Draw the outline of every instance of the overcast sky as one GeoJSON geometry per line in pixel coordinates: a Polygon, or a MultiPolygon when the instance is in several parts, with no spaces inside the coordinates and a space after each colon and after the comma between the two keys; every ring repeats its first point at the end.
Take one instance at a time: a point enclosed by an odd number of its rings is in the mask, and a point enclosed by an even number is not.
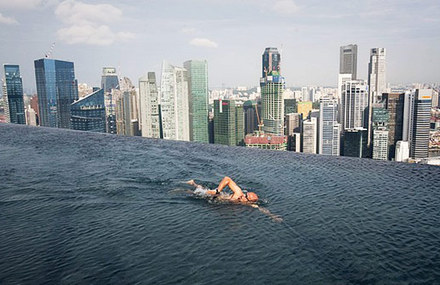
{"type": "Polygon", "coordinates": [[[277,47],[282,53],[281,73],[286,77],[287,86],[323,85],[336,87],[339,64],[339,46],[353,43],[358,45],[358,77],[366,79],[370,47],[385,47],[387,51],[387,81],[393,84],[419,82],[439,82],[440,54],[440,0],[341,0],[337,1],[305,0],[137,0],[114,1],[110,0],[96,1],[80,0],[0,0],[0,63],[20,64],[25,89],[35,90],[35,83],[33,61],[43,57],[55,41],[52,58],[75,62],[75,73],[79,82],[99,87],[102,66],[115,66],[121,75],[129,77],[137,86],[138,78],[149,71],[160,72],[162,61],[166,60],[179,67],[188,59],[208,59],[210,88],[234,86],[257,86],[261,75],[261,55],[266,47],[277,47]]]}

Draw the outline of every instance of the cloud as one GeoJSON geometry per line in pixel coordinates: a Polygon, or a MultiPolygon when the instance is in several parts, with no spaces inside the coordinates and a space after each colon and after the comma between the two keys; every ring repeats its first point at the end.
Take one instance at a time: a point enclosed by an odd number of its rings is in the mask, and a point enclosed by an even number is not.
{"type": "Polygon", "coordinates": [[[66,0],[59,4],[55,11],[55,16],[68,26],[58,30],[57,34],[59,39],[69,44],[109,45],[113,44],[115,42],[127,40],[135,38],[135,34],[128,32],[115,32],[106,24],[116,25],[116,23],[122,20],[122,11],[119,9],[109,4],[88,4],[73,0],[66,0]]]}
{"type": "Polygon", "coordinates": [[[299,9],[299,8],[295,3],[294,1],[290,0],[279,0],[281,1],[276,1],[272,8],[272,10],[276,11],[277,13],[287,15],[295,14],[299,9]]]}
{"type": "Polygon", "coordinates": [[[4,14],[0,13],[0,24],[6,24],[10,25],[14,24],[18,24],[18,23],[16,19],[12,17],[7,17],[2,15],[4,14]]]}
{"type": "Polygon", "coordinates": [[[34,9],[38,7],[42,7],[56,4],[59,2],[56,0],[0,0],[0,8],[11,9],[34,9]]]}
{"type": "Polygon", "coordinates": [[[216,48],[218,47],[218,44],[215,42],[205,38],[194,38],[189,42],[191,45],[203,47],[216,48]]]}

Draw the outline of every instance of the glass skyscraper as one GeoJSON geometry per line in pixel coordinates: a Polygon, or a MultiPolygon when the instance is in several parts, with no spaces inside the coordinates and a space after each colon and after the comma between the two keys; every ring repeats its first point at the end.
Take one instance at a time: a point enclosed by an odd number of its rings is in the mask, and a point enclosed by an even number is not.
{"type": "Polygon", "coordinates": [[[355,44],[351,44],[349,45],[340,47],[340,69],[339,74],[351,74],[351,79],[356,81],[357,77],[357,45],[355,44]]]}
{"type": "Polygon", "coordinates": [[[242,143],[244,135],[243,118],[243,106],[237,106],[235,100],[223,100],[214,100],[214,144],[222,144],[231,146],[243,144],[242,143]]]}
{"type": "Polygon", "coordinates": [[[22,124],[26,124],[24,109],[22,77],[21,79],[19,67],[18,65],[12,65],[4,64],[4,84],[3,88],[5,99],[6,105],[5,107],[6,121],[11,123],[22,124]]]}
{"type": "Polygon", "coordinates": [[[430,115],[432,100],[432,89],[416,89],[416,92],[414,100],[414,109],[412,127],[412,136],[410,146],[410,156],[413,158],[427,158],[428,156],[429,137],[430,125],[430,115]]]}
{"type": "Polygon", "coordinates": [[[94,92],[82,98],[75,102],[71,106],[71,125],[72,129],[77,130],[97,132],[106,132],[106,121],[104,99],[104,89],[94,88],[94,92]]]}
{"type": "Polygon", "coordinates": [[[190,140],[193,141],[209,143],[208,128],[208,68],[206,60],[189,60],[184,63],[184,67],[187,71],[189,99],[189,120],[190,140]]]}
{"type": "Polygon", "coordinates": [[[44,58],[34,61],[36,82],[40,114],[40,125],[42,126],[64,128],[71,128],[71,104],[78,99],[78,86],[74,72],[74,63],[65,61],[44,58]]]}
{"type": "Polygon", "coordinates": [[[337,122],[338,114],[338,106],[337,99],[330,98],[325,96],[326,97],[321,98],[320,106],[319,141],[320,139],[319,148],[319,154],[339,156],[340,154],[340,141],[341,125],[337,122]]]}
{"type": "Polygon", "coordinates": [[[146,76],[139,78],[139,90],[140,104],[139,108],[141,127],[141,133],[143,137],[160,138],[160,127],[161,129],[160,120],[159,99],[159,95],[156,80],[156,76],[154,72],[149,72],[146,76]]]}
{"type": "Polygon", "coordinates": [[[111,67],[104,67],[103,69],[101,81],[101,87],[104,92],[104,96],[106,111],[106,130],[108,133],[115,134],[117,133],[116,124],[116,96],[112,90],[119,89],[119,81],[117,73],[115,68],[111,67]]]}

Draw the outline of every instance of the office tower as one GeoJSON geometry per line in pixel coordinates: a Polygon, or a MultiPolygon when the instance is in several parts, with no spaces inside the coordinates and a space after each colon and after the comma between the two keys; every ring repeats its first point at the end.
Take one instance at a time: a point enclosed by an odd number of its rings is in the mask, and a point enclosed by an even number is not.
{"type": "Polygon", "coordinates": [[[384,107],[380,106],[372,107],[372,117],[373,137],[373,141],[372,158],[378,160],[388,160],[388,139],[389,130],[388,132],[389,113],[384,107]]]}
{"type": "Polygon", "coordinates": [[[237,122],[236,115],[236,102],[233,100],[218,100],[214,100],[214,144],[222,144],[232,146],[237,145],[237,131],[236,126],[237,122]]]}
{"type": "Polygon", "coordinates": [[[261,117],[263,125],[263,131],[269,134],[283,135],[284,131],[283,129],[284,123],[284,107],[283,92],[285,88],[285,83],[284,79],[280,74],[280,61],[281,63],[280,55],[276,48],[266,48],[266,49],[263,55],[263,76],[260,80],[262,108],[261,117]]]}
{"type": "Polygon", "coordinates": [[[344,130],[343,156],[354,157],[364,158],[368,156],[367,138],[368,134],[367,129],[361,128],[356,129],[348,129],[344,130]]]}
{"type": "Polygon", "coordinates": [[[30,104],[31,108],[35,111],[36,115],[36,121],[37,127],[40,123],[39,124],[40,120],[39,111],[38,97],[37,95],[33,95],[30,100],[30,104]]]}
{"type": "Polygon", "coordinates": [[[154,72],[150,72],[145,76],[140,78],[139,81],[140,106],[139,107],[141,131],[143,137],[160,138],[160,129],[161,125],[160,123],[159,100],[159,95],[156,81],[156,77],[154,72]]]}
{"type": "Polygon", "coordinates": [[[320,106],[319,129],[319,154],[339,156],[340,154],[340,143],[341,125],[337,122],[338,118],[338,105],[337,100],[326,96],[321,98],[320,106]]]}
{"type": "Polygon", "coordinates": [[[286,115],[290,113],[296,113],[297,111],[297,104],[296,99],[284,99],[284,114],[286,115]]]}
{"type": "Polygon", "coordinates": [[[235,119],[236,141],[236,145],[243,145],[244,143],[244,117],[243,106],[241,103],[240,105],[236,104],[235,109],[235,119]]]}
{"type": "Polygon", "coordinates": [[[395,161],[400,162],[405,162],[408,160],[409,156],[409,145],[408,141],[398,141],[396,144],[395,161]]]}
{"type": "Polygon", "coordinates": [[[388,128],[389,132],[388,142],[389,146],[389,160],[393,160],[395,157],[396,149],[396,145],[397,141],[401,141],[403,138],[403,125],[404,107],[404,103],[405,93],[384,93],[383,96],[385,107],[388,110],[389,116],[388,128]]]}
{"type": "Polygon", "coordinates": [[[25,110],[26,125],[35,126],[37,126],[37,116],[35,111],[29,104],[25,110]]]}
{"type": "Polygon", "coordinates": [[[189,141],[189,129],[188,96],[188,85],[186,71],[184,68],[174,66],[164,61],[163,63],[160,93],[162,130],[164,139],[179,140],[189,141]]]}
{"type": "Polygon", "coordinates": [[[280,74],[281,57],[279,52],[278,52],[277,48],[267,47],[269,48],[266,48],[262,56],[262,78],[264,78],[273,74],[280,74]]]}
{"type": "Polygon", "coordinates": [[[313,117],[309,119],[304,121],[303,122],[303,136],[302,134],[303,141],[302,145],[303,151],[303,153],[309,153],[316,154],[317,152],[317,137],[318,133],[317,124],[317,118],[313,117]]]}
{"type": "Polygon", "coordinates": [[[71,104],[71,125],[72,129],[76,130],[96,132],[106,132],[106,115],[104,101],[104,90],[100,88],[94,88],[92,93],[78,100],[71,104]]]}
{"type": "Polygon", "coordinates": [[[117,134],[129,136],[140,136],[139,126],[138,111],[139,101],[136,90],[130,79],[125,77],[119,81],[120,86],[120,90],[114,89],[113,88],[112,95],[116,101],[116,106],[115,110],[116,116],[116,126],[117,134]]]}
{"type": "Polygon", "coordinates": [[[206,60],[189,60],[184,63],[184,67],[187,71],[187,74],[189,98],[188,102],[189,108],[189,131],[191,141],[202,142],[209,143],[208,128],[208,66],[206,60]]]}
{"type": "Polygon", "coordinates": [[[299,133],[294,133],[290,136],[288,136],[287,146],[287,150],[296,152],[300,152],[301,150],[301,134],[299,133]]]}
{"type": "Polygon", "coordinates": [[[364,117],[366,110],[368,106],[368,87],[364,80],[351,80],[345,82],[342,87],[341,109],[342,113],[341,118],[342,130],[350,129],[361,128],[364,126],[364,117]]]}
{"type": "Polygon", "coordinates": [[[300,131],[301,117],[299,113],[287,113],[285,117],[286,124],[285,135],[290,136],[291,136],[295,133],[300,133],[300,131]]]}
{"type": "Polygon", "coordinates": [[[368,79],[369,90],[371,97],[372,104],[381,101],[382,93],[385,93],[387,89],[386,86],[386,48],[372,48],[370,52],[370,58],[368,74],[369,74],[368,79]]]}
{"type": "Polygon", "coordinates": [[[74,72],[74,63],[65,61],[44,58],[34,61],[36,82],[40,115],[40,125],[50,127],[67,128],[71,128],[71,118],[70,107],[73,102],[78,99],[78,87],[74,72]]]}
{"type": "Polygon", "coordinates": [[[258,102],[250,100],[244,102],[243,106],[244,118],[244,130],[245,134],[251,134],[255,131],[258,130],[258,125],[259,115],[261,112],[261,104],[258,104],[258,102]]]}
{"type": "Polygon", "coordinates": [[[119,81],[117,73],[115,68],[111,67],[104,67],[102,73],[101,83],[101,87],[104,92],[105,103],[106,115],[106,129],[107,133],[115,134],[117,133],[116,124],[116,109],[115,111],[116,103],[116,96],[114,90],[119,90],[119,81]]]}
{"type": "Polygon", "coordinates": [[[356,80],[357,78],[357,45],[355,44],[351,44],[349,45],[340,47],[340,65],[339,74],[350,74],[351,76],[351,80],[356,80]]]}
{"type": "Polygon", "coordinates": [[[5,108],[6,122],[18,124],[26,124],[24,105],[23,98],[23,88],[22,79],[20,75],[19,65],[14,65],[4,64],[4,84],[3,88],[4,94],[4,99],[6,104],[5,108]]]}
{"type": "Polygon", "coordinates": [[[308,117],[310,112],[312,111],[313,103],[310,101],[306,101],[304,102],[298,102],[297,105],[297,113],[298,113],[302,115],[302,119],[304,120],[308,117]]]}
{"type": "Polygon", "coordinates": [[[428,89],[417,89],[415,94],[414,107],[412,130],[412,136],[410,146],[410,156],[415,159],[422,158],[427,158],[428,156],[429,133],[430,129],[430,117],[432,94],[432,90],[428,89]]]}

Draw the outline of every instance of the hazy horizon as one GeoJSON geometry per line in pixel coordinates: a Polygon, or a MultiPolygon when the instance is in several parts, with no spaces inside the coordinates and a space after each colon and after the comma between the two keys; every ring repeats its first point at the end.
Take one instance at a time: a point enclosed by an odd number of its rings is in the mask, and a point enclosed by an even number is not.
{"type": "Polygon", "coordinates": [[[374,47],[383,47],[387,49],[387,82],[392,84],[422,82],[430,83],[439,82],[438,71],[440,56],[438,49],[440,45],[440,2],[432,0],[420,1],[339,1],[335,3],[314,0],[309,1],[276,0],[271,2],[260,0],[224,1],[216,0],[207,1],[197,0],[152,0],[147,2],[131,0],[122,2],[110,0],[98,1],[16,0],[12,2],[0,0],[0,31],[3,43],[0,47],[0,62],[20,65],[25,90],[35,90],[34,60],[42,58],[56,41],[51,58],[74,62],[77,81],[92,86],[100,86],[102,67],[111,66],[118,68],[118,73],[131,79],[138,86],[138,79],[149,71],[157,72],[159,79],[162,61],[166,60],[177,66],[182,66],[184,61],[191,59],[207,59],[209,69],[209,87],[257,86],[261,75],[261,55],[266,47],[277,47],[281,52],[281,71],[287,86],[336,86],[339,67],[339,49],[341,45],[358,44],[358,78],[367,79],[369,50],[374,47]]]}

